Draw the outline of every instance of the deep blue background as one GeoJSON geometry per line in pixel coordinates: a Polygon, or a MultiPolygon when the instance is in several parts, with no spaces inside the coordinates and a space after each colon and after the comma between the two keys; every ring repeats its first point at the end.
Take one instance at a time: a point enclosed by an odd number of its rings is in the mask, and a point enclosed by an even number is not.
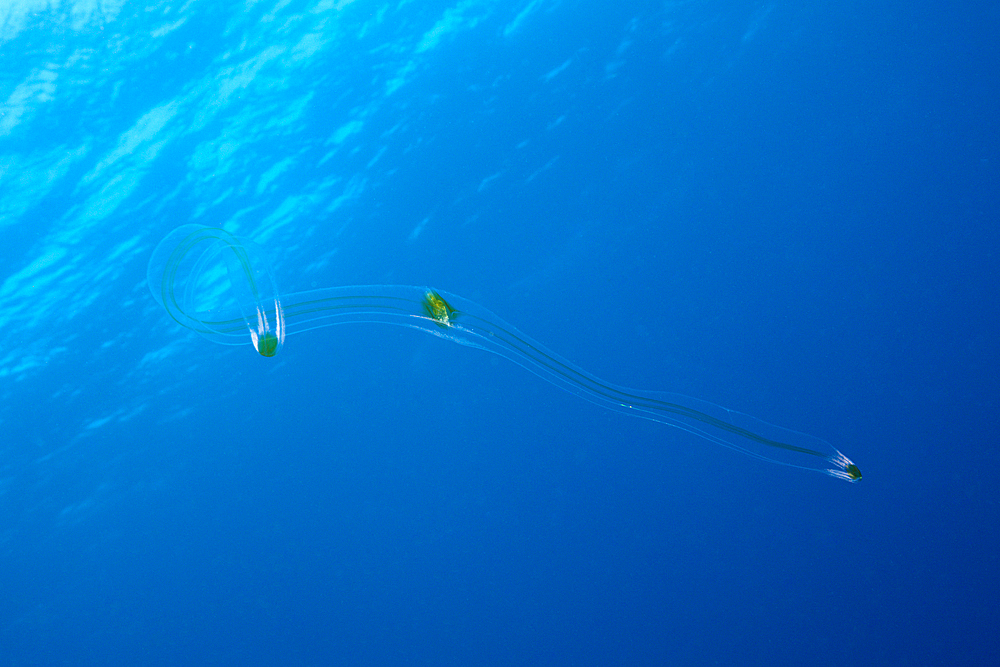
{"type": "Polygon", "coordinates": [[[28,0],[0,4],[0,329],[0,664],[811,664],[991,664],[998,660],[997,326],[998,102],[996,6],[845,2],[806,8],[787,3],[521,2],[320,2],[64,3],[56,8],[28,0]],[[599,409],[496,357],[400,328],[354,325],[295,334],[275,360],[212,344],[173,325],[146,291],[146,262],[160,237],[187,221],[225,227],[268,246],[283,290],[379,283],[433,285],[475,300],[581,366],[614,383],[697,396],[831,441],[858,464],[866,477],[857,485],[757,461],[670,428],[599,409]]]}

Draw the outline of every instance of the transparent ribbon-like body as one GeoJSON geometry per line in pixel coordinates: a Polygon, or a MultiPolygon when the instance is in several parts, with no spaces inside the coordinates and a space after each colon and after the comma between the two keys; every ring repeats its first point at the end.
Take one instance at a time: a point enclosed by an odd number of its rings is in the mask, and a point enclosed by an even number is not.
{"type": "Polygon", "coordinates": [[[861,472],[853,462],[824,440],[777,426],[707,402],[678,394],[630,389],[604,381],[559,356],[481,306],[459,296],[424,287],[388,285],[335,287],[279,296],[264,252],[256,245],[219,229],[186,225],[171,232],[156,248],[148,266],[149,287],[155,298],[177,323],[215,342],[225,344],[244,344],[248,339],[262,356],[275,356],[289,334],[342,323],[386,323],[418,329],[460,344],[496,353],[575,395],[608,409],[666,424],[754,457],[782,465],[818,471],[853,483],[861,479],[861,472]]]}

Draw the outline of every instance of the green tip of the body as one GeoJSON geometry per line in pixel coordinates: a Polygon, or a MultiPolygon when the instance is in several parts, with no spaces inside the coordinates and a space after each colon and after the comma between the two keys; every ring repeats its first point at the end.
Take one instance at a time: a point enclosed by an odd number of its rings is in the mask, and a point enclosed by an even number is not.
{"type": "Polygon", "coordinates": [[[258,341],[258,352],[263,356],[268,357],[272,357],[276,355],[278,351],[278,337],[271,333],[265,333],[258,341]]]}

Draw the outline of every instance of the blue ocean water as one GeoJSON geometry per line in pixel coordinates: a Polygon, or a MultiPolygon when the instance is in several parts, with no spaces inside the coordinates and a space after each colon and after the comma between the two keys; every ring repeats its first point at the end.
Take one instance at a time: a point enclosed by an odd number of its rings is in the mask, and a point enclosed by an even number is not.
{"type": "Polygon", "coordinates": [[[997,378],[998,82],[995,71],[1000,11],[993,4],[682,2],[277,0],[160,2],[0,0],[0,430],[0,665],[262,664],[313,665],[993,664],[998,658],[997,378]],[[213,343],[176,325],[149,294],[145,272],[154,247],[171,229],[189,223],[224,228],[265,246],[282,291],[365,284],[431,285],[477,302],[580,366],[615,384],[686,394],[829,440],[865,473],[859,484],[761,461],[665,425],[602,410],[499,357],[400,327],[358,323],[297,333],[274,359],[213,343]]]}

